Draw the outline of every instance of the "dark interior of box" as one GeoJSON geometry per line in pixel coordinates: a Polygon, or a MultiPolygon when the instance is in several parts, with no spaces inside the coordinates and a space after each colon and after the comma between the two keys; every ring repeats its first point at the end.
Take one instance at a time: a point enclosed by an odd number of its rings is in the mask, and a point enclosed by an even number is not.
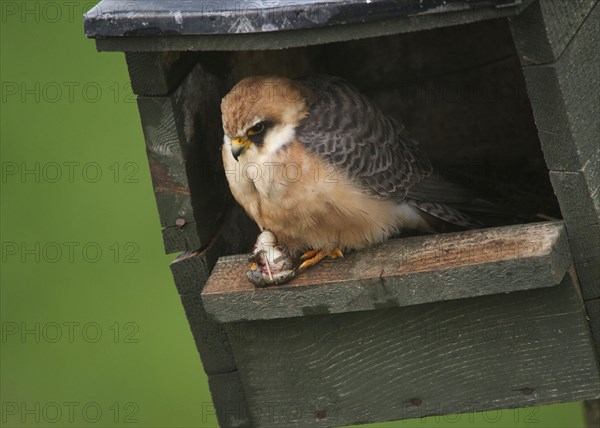
{"type": "MultiPolygon", "coordinates": [[[[199,66],[217,88],[219,100],[241,77],[258,74],[276,74],[293,77],[316,73],[324,73],[345,78],[374,100],[381,109],[405,125],[444,176],[473,190],[482,197],[498,204],[504,212],[494,218],[484,220],[491,226],[540,221],[561,217],[550,183],[539,142],[521,68],[506,20],[492,20],[473,24],[398,35],[284,50],[248,52],[215,52],[201,54],[199,66]]],[[[227,203],[228,190],[219,157],[210,162],[221,170],[216,172],[219,192],[225,195],[223,205],[230,208],[226,223],[221,230],[225,243],[224,254],[248,252],[256,238],[257,228],[236,205],[227,203]]],[[[222,138],[218,105],[213,102],[203,122],[204,144],[220,147],[222,138]]],[[[195,180],[191,176],[190,188],[195,180]]]]}

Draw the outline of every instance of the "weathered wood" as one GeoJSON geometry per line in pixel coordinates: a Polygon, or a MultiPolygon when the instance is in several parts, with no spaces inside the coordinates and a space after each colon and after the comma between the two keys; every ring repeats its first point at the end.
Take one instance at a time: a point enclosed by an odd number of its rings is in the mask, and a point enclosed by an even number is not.
{"type": "Polygon", "coordinates": [[[190,52],[126,52],[125,55],[128,67],[133,92],[138,95],[155,96],[159,96],[166,95],[174,89],[175,89],[192,67],[197,59],[197,54],[190,52]]]}
{"type": "Polygon", "coordinates": [[[584,405],[586,416],[586,423],[588,428],[597,428],[600,424],[600,399],[596,400],[585,401],[584,405]]]}
{"type": "Polygon", "coordinates": [[[526,0],[405,0],[400,4],[394,0],[380,0],[371,4],[360,0],[343,0],[333,3],[321,0],[302,0],[298,2],[286,4],[266,4],[246,2],[241,5],[228,2],[219,4],[210,2],[132,0],[126,5],[117,0],[102,0],[98,5],[84,15],[85,32],[88,37],[122,37],[190,35],[207,34],[246,34],[298,30],[366,22],[377,22],[387,18],[412,17],[427,15],[436,15],[442,19],[450,12],[473,12],[484,9],[493,13],[498,9],[518,10],[526,0]]]}
{"type": "MultiPolygon", "coordinates": [[[[221,428],[254,428],[255,426],[250,419],[250,412],[248,409],[243,387],[237,370],[227,373],[215,374],[208,376],[209,385],[213,401],[214,410],[221,428]]],[[[209,408],[208,403],[202,403],[203,407],[203,412],[209,408]]]]}
{"type": "Polygon", "coordinates": [[[579,280],[582,285],[582,291],[584,299],[588,300],[600,296],[600,266],[597,259],[592,259],[594,260],[576,262],[575,265],[578,275],[579,280]]]}
{"type": "Polygon", "coordinates": [[[202,414],[207,418],[213,408],[221,427],[251,427],[249,416],[242,386],[237,370],[233,352],[230,346],[225,325],[209,320],[201,299],[201,292],[217,259],[217,255],[223,252],[227,244],[224,239],[217,237],[208,247],[201,251],[192,251],[183,253],[171,263],[172,274],[184,308],[196,346],[201,358],[204,370],[208,376],[214,407],[209,403],[202,403],[202,414]]]}
{"type": "MultiPolygon", "coordinates": [[[[99,51],[232,51],[282,49],[383,36],[465,24],[486,20],[514,16],[526,8],[533,0],[523,0],[505,4],[501,7],[490,6],[466,10],[457,10],[449,5],[440,5],[439,13],[425,13],[382,20],[375,22],[350,23],[289,31],[273,31],[269,32],[196,35],[170,35],[166,37],[151,35],[135,35],[131,37],[106,37],[96,38],[96,46],[99,51]]],[[[368,15],[363,15],[363,22],[368,15]]]]}
{"type": "Polygon", "coordinates": [[[201,358],[202,364],[205,372],[210,375],[235,370],[235,363],[233,355],[229,345],[225,330],[222,324],[209,320],[198,293],[197,295],[191,294],[182,295],[181,299],[197,349],[201,358]]]}
{"type": "Polygon", "coordinates": [[[220,119],[219,100],[224,93],[223,82],[212,74],[206,72],[198,63],[173,94],[165,97],[139,97],[138,102],[147,149],[152,179],[167,253],[193,250],[208,242],[214,234],[221,218],[225,215],[226,207],[230,198],[220,156],[219,148],[222,143],[222,131],[220,126],[214,126],[220,119]]]}
{"type": "Polygon", "coordinates": [[[550,171],[550,177],[566,223],[572,250],[576,262],[583,262],[591,258],[600,257],[600,153],[598,153],[584,166],[583,170],[578,172],[550,171]]]}
{"type": "Polygon", "coordinates": [[[543,150],[549,169],[555,171],[579,171],[599,149],[600,121],[600,104],[597,97],[600,92],[600,53],[597,47],[600,42],[600,7],[596,5],[556,64],[524,67],[524,74],[543,150]]]}
{"type": "Polygon", "coordinates": [[[146,145],[149,164],[163,235],[164,246],[167,253],[198,248],[202,245],[202,240],[198,235],[193,212],[188,180],[185,170],[185,161],[180,144],[180,136],[177,129],[176,116],[171,99],[167,97],[139,97],[138,104],[146,145]]]}
{"type": "Polygon", "coordinates": [[[517,48],[523,65],[550,63],[556,61],[560,56],[598,0],[541,0],[535,2],[520,14],[509,19],[517,48]]]}
{"type": "Polygon", "coordinates": [[[171,270],[177,290],[180,295],[195,294],[199,293],[204,287],[215,264],[220,250],[218,242],[217,245],[201,252],[197,251],[193,251],[181,253],[170,265],[171,270]]]}
{"type": "Polygon", "coordinates": [[[280,286],[257,289],[244,276],[248,266],[244,256],[223,257],[217,263],[202,293],[205,308],[212,317],[221,322],[245,320],[279,318],[378,309],[397,306],[407,306],[429,302],[500,293],[533,288],[553,286],[559,283],[572,261],[564,228],[561,222],[534,224],[392,240],[375,247],[349,254],[343,259],[322,262],[314,268],[301,273],[290,283],[280,286]]]}
{"type": "Polygon", "coordinates": [[[600,298],[596,299],[590,300],[585,303],[592,334],[596,346],[596,350],[599,362],[600,362],[600,298]]]}
{"type": "Polygon", "coordinates": [[[565,217],[573,220],[572,223],[582,223],[591,224],[600,222],[600,150],[593,155],[580,171],[550,171],[550,178],[561,207],[561,211],[565,217]]]}
{"type": "Polygon", "coordinates": [[[576,172],[558,171],[550,171],[550,177],[558,199],[566,226],[572,252],[579,278],[584,298],[589,299],[600,297],[600,152],[598,152],[585,164],[581,171],[576,172]]]}
{"type": "MultiPolygon", "coordinates": [[[[600,92],[600,52],[597,48],[600,38],[600,7],[596,1],[595,4],[556,63],[548,65],[524,66],[524,73],[543,151],[550,173],[550,177],[564,217],[571,246],[584,297],[588,299],[600,296],[600,187],[600,145],[598,140],[600,133],[600,104],[597,97],[600,92]]],[[[581,11],[588,10],[584,3],[574,3],[571,7],[577,7],[581,11]]],[[[546,6],[531,6],[541,8],[557,6],[558,2],[552,1],[546,6]]],[[[531,31],[542,31],[541,27],[532,26],[531,31]]]]}
{"type": "Polygon", "coordinates": [[[550,403],[597,398],[600,394],[600,379],[582,303],[571,276],[567,275],[559,286],[407,307],[363,312],[235,323],[227,330],[256,427],[293,427],[332,426],[421,417],[431,415],[533,406],[550,403]]]}
{"type": "Polygon", "coordinates": [[[200,297],[200,293],[208,278],[210,270],[214,264],[215,255],[218,250],[214,249],[203,255],[182,255],[172,262],[171,268],[175,283],[181,296],[182,303],[198,350],[206,373],[213,374],[229,372],[236,369],[231,349],[229,345],[225,331],[222,325],[209,320],[200,297]]]}
{"type": "MultiPolygon", "coordinates": [[[[231,245],[235,245],[235,239],[222,230],[216,237],[205,249],[181,253],[170,265],[175,284],[180,295],[182,302],[205,372],[210,375],[230,372],[236,370],[236,366],[223,324],[210,320],[204,308],[201,298],[201,292],[220,254],[231,249],[231,245]]],[[[235,231],[234,223],[239,221],[239,216],[234,214],[225,219],[223,229],[235,231]]]]}

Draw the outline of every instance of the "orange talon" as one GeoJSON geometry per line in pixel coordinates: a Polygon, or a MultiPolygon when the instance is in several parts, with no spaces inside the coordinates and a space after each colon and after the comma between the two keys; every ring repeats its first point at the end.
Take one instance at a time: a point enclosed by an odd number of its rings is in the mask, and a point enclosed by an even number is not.
{"type": "Polygon", "coordinates": [[[339,258],[343,258],[343,254],[340,248],[336,248],[328,253],[324,250],[317,251],[315,250],[311,250],[302,255],[301,259],[305,261],[297,269],[302,270],[315,265],[322,260],[327,257],[334,259],[339,258]]]}
{"type": "Polygon", "coordinates": [[[317,251],[313,249],[311,249],[303,254],[300,258],[303,261],[314,257],[317,253],[317,251]]]}
{"type": "Polygon", "coordinates": [[[339,258],[343,258],[344,256],[340,248],[335,248],[329,255],[330,258],[334,259],[339,258]]]}
{"type": "Polygon", "coordinates": [[[323,259],[327,256],[327,254],[321,250],[321,251],[316,252],[316,254],[311,258],[306,259],[300,266],[298,270],[302,270],[308,267],[313,266],[323,259]]]}

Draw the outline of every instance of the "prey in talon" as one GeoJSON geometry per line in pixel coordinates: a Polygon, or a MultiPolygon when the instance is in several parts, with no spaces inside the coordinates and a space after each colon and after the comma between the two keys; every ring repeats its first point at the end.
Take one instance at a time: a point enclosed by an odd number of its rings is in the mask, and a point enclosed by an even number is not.
{"type": "Polygon", "coordinates": [[[292,279],[295,275],[295,271],[293,268],[293,260],[286,251],[278,246],[276,237],[270,231],[263,231],[258,237],[252,253],[249,257],[248,261],[252,263],[247,273],[247,277],[255,286],[260,287],[282,284],[292,279]]]}

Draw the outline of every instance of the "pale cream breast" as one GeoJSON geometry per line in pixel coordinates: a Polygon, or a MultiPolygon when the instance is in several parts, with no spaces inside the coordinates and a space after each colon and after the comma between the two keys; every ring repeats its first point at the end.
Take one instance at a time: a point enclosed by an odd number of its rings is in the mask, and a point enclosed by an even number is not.
{"type": "Polygon", "coordinates": [[[293,253],[313,247],[318,249],[336,245],[345,249],[360,248],[383,241],[402,227],[418,228],[422,219],[410,206],[392,201],[376,199],[331,166],[325,163],[315,156],[306,153],[300,142],[294,142],[283,147],[277,153],[266,155],[249,149],[236,163],[229,150],[224,148],[223,155],[226,170],[236,171],[227,175],[234,196],[261,228],[272,231],[281,243],[286,245],[293,253]]]}

